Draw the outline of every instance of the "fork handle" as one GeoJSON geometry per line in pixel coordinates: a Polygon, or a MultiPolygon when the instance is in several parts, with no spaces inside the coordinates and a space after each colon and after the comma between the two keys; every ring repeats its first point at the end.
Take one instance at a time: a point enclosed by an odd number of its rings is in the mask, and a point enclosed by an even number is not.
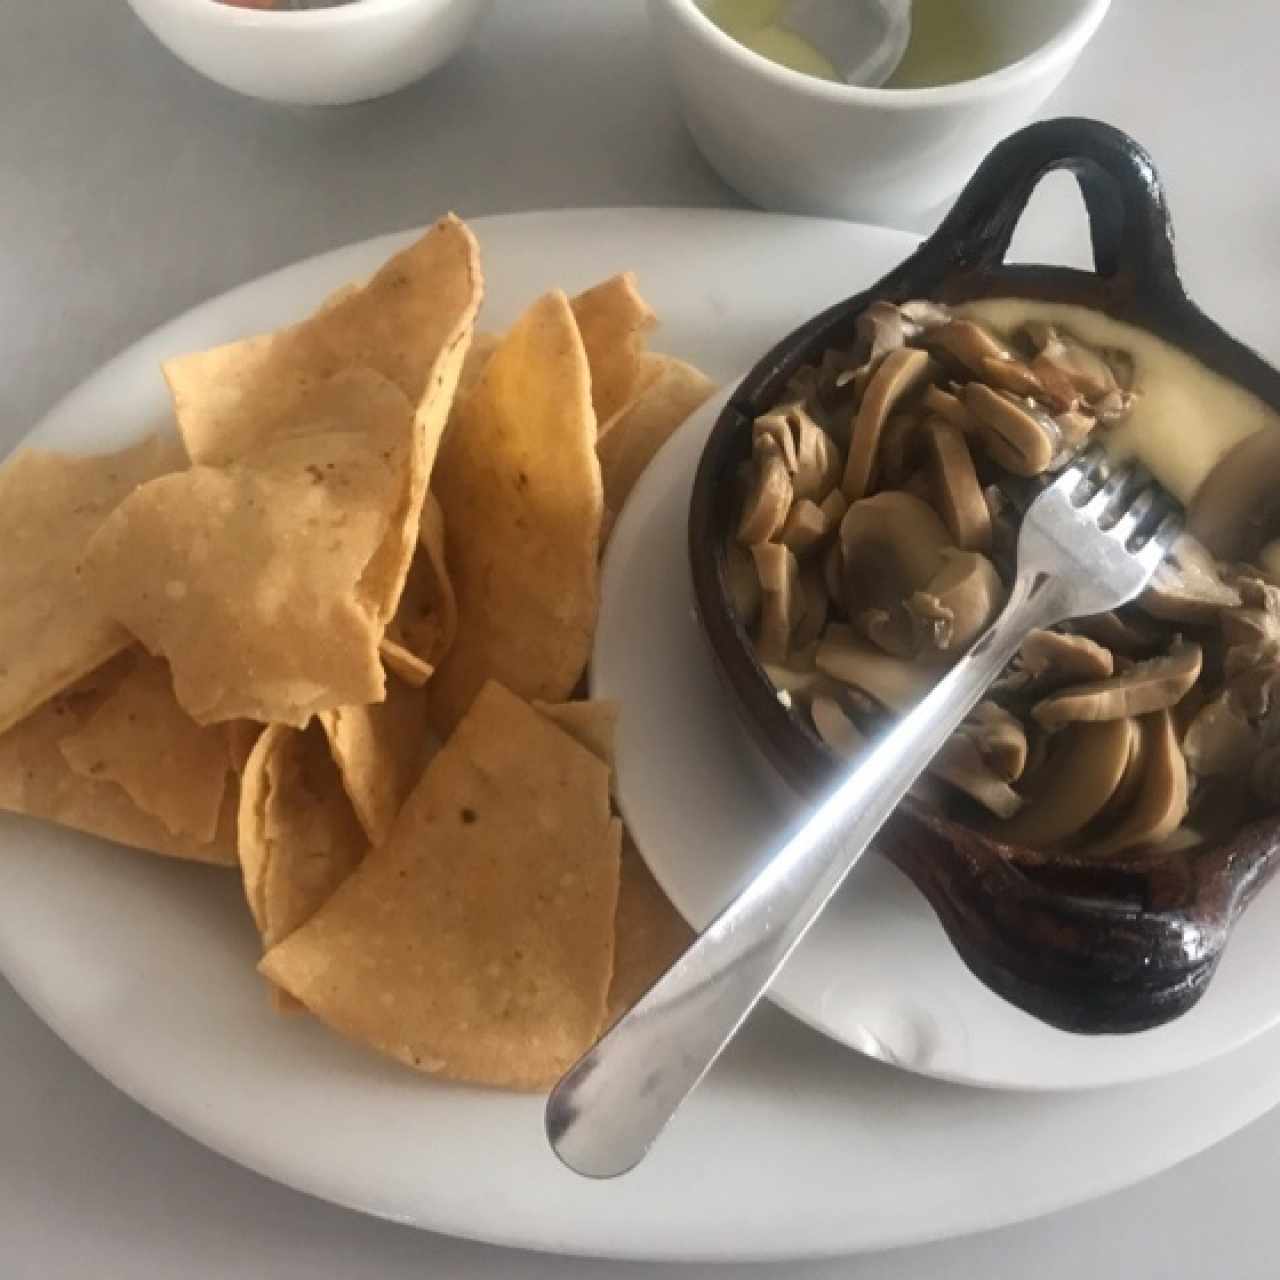
{"type": "Polygon", "coordinates": [[[565,1165],[592,1178],[618,1176],[637,1164],[680,1105],[707,1072],[901,799],[1012,657],[1030,631],[1062,620],[1068,612],[1056,578],[1018,578],[999,618],[918,705],[892,728],[643,998],[563,1078],[549,1099],[546,1116],[548,1138],[565,1165]]]}

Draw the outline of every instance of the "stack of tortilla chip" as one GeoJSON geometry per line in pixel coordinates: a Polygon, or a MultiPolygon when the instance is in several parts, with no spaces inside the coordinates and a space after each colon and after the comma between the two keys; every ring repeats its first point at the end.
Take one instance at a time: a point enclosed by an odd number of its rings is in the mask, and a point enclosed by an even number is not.
{"type": "Polygon", "coordinates": [[[601,539],[644,466],[712,387],[689,365],[645,350],[655,318],[626,274],[570,298],[555,290],[536,300],[503,336],[473,333],[483,287],[477,243],[462,221],[447,216],[362,285],[343,288],[297,326],[169,361],[165,367],[181,441],[160,438],[113,456],[84,458],[27,450],[0,467],[0,538],[19,550],[0,566],[0,806],[171,857],[238,867],[265,952],[261,965],[282,1007],[303,1007],[340,1031],[428,1073],[518,1089],[551,1083],[687,944],[688,934],[624,837],[610,804],[616,705],[574,700],[595,635],[601,539]]]}

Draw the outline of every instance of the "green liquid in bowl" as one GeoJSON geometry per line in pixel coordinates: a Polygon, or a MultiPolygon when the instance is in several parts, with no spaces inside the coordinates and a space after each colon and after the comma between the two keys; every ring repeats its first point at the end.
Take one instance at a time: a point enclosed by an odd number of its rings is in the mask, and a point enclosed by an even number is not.
{"type": "MultiPolygon", "coordinates": [[[[914,0],[912,39],[898,68],[884,87],[905,89],[930,87],[973,79],[998,69],[1005,61],[990,14],[991,5],[983,0],[914,0]]],[[[793,70],[839,83],[841,78],[825,53],[776,22],[785,10],[785,0],[707,0],[705,12],[722,30],[758,54],[793,70]]]]}

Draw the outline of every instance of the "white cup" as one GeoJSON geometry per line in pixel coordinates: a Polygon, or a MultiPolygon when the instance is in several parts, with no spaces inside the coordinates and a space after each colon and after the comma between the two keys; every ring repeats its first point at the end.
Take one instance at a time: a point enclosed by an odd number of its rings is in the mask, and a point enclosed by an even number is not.
{"type": "Polygon", "coordinates": [[[846,218],[892,225],[910,221],[955,193],[994,144],[1025,122],[1067,74],[1105,17],[1111,0],[984,0],[1008,60],[999,70],[969,81],[921,89],[870,89],[839,84],[796,72],[760,56],[715,26],[697,0],[650,0],[650,13],[656,37],[670,67],[689,131],[718,174],[748,199],[766,209],[846,218]]]}

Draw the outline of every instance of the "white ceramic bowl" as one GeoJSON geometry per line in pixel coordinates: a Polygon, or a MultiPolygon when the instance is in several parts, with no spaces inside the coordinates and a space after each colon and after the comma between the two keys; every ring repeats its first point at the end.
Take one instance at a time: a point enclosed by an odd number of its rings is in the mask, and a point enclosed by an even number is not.
{"type": "Polygon", "coordinates": [[[382,96],[414,82],[453,57],[491,6],[493,0],[367,0],[315,10],[281,11],[246,9],[209,0],[128,0],[131,7],[153,34],[185,63],[217,83],[250,96],[293,105],[316,106],[343,105],[382,96]]]}
{"type": "Polygon", "coordinates": [[[656,37],[669,63],[689,130],[708,159],[725,180],[758,206],[773,210],[842,217],[893,225],[933,208],[957,191],[992,145],[1021,125],[1061,82],[1105,17],[1111,0],[984,0],[1008,61],[999,70],[974,80],[925,89],[898,90],[857,88],[798,73],[763,58],[720,30],[705,14],[699,0],[649,0],[656,37]]]}

